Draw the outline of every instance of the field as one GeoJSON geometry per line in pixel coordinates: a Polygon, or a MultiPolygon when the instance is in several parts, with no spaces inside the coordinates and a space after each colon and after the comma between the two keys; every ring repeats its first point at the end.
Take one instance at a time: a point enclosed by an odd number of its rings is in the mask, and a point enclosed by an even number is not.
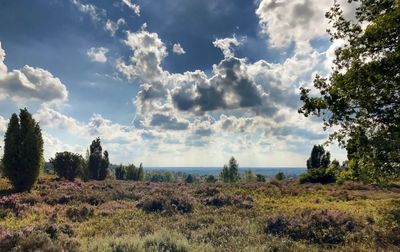
{"type": "Polygon", "coordinates": [[[133,182],[110,180],[83,183],[79,181],[73,182],[58,180],[54,178],[41,178],[32,193],[11,194],[9,183],[4,178],[0,182],[0,251],[182,251],[339,251],[400,251],[400,187],[396,185],[385,187],[372,186],[350,183],[342,185],[299,184],[295,181],[240,184],[198,184],[133,182]]]}

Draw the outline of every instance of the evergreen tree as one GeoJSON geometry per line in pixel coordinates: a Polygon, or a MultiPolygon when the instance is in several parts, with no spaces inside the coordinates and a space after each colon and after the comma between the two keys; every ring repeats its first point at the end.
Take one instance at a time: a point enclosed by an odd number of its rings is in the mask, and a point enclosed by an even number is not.
{"type": "Polygon", "coordinates": [[[106,177],[108,173],[109,161],[108,152],[106,151],[102,152],[102,149],[101,142],[100,138],[95,138],[97,139],[93,140],[91,146],[90,144],[89,161],[88,169],[89,171],[89,178],[91,179],[100,180],[104,180],[106,177]]]}
{"type": "Polygon", "coordinates": [[[140,163],[138,173],[138,181],[144,181],[144,170],[143,165],[144,164],[140,163]]]}
{"type": "Polygon", "coordinates": [[[186,177],[185,181],[186,183],[190,183],[190,184],[194,183],[194,178],[192,174],[190,174],[186,177]]]}
{"type": "Polygon", "coordinates": [[[315,168],[326,167],[329,165],[330,161],[330,153],[325,151],[325,150],[322,145],[314,145],[311,153],[311,157],[307,160],[307,169],[311,169],[315,168]]]}
{"type": "Polygon", "coordinates": [[[330,153],[326,151],[321,145],[314,145],[310,157],[307,161],[307,173],[300,175],[300,182],[303,183],[324,183],[322,184],[332,183],[336,181],[336,176],[337,170],[331,169],[335,166],[330,166],[330,153]]]}
{"type": "Polygon", "coordinates": [[[3,163],[5,176],[10,180],[17,192],[29,191],[35,183],[39,175],[40,169],[43,164],[43,141],[40,128],[26,108],[20,111],[19,119],[16,114],[12,114],[5,136],[5,141],[3,163]]]}
{"type": "Polygon", "coordinates": [[[239,167],[239,166],[237,162],[233,156],[229,161],[229,163],[228,165],[224,165],[222,172],[220,173],[220,177],[223,182],[236,182],[240,180],[239,167]]]}
{"type": "Polygon", "coordinates": [[[115,176],[117,180],[124,180],[125,178],[125,167],[121,164],[120,166],[116,167],[115,172],[115,176]]]}
{"type": "Polygon", "coordinates": [[[229,161],[229,177],[231,182],[236,182],[240,180],[239,169],[239,165],[234,157],[230,157],[232,158],[229,161]]]}
{"type": "Polygon", "coordinates": [[[230,182],[230,175],[229,170],[227,165],[224,165],[222,172],[220,174],[220,178],[223,182],[228,183],[226,182],[230,182]]]}

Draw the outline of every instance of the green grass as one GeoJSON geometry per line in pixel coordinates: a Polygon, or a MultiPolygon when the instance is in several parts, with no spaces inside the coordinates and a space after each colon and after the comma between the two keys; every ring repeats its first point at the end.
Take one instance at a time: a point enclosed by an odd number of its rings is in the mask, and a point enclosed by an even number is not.
{"type": "Polygon", "coordinates": [[[0,179],[0,242],[0,252],[25,247],[37,248],[42,251],[152,251],[327,251],[399,251],[400,231],[400,189],[397,184],[384,188],[354,184],[336,185],[303,185],[289,181],[266,183],[236,184],[202,184],[158,183],[115,181],[111,180],[99,182],[74,182],[58,181],[53,178],[48,177],[40,180],[31,193],[10,194],[10,186],[6,179],[0,179]],[[267,221],[274,224],[274,218],[287,221],[281,232],[274,233],[266,230],[267,221]],[[161,200],[165,211],[158,212],[151,208],[141,208],[143,202],[150,199],[161,200]],[[351,231],[341,231],[343,227],[335,225],[344,219],[352,225],[351,231]],[[327,235],[341,235],[336,243],[325,242],[327,235]],[[177,204],[182,203],[193,207],[187,211],[179,211],[177,204]],[[328,225],[322,221],[323,217],[328,219],[328,225]]]}

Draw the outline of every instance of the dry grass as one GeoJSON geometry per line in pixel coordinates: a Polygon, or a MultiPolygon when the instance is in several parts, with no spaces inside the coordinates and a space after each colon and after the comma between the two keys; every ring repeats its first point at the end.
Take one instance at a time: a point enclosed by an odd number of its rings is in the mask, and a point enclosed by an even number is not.
{"type": "Polygon", "coordinates": [[[62,181],[52,178],[40,179],[32,193],[13,194],[7,181],[0,178],[0,251],[10,251],[25,248],[35,248],[41,251],[162,251],[319,251],[323,250],[340,251],[399,251],[400,231],[400,188],[396,185],[383,188],[358,184],[330,185],[301,185],[293,181],[265,183],[230,184],[198,184],[109,181],[84,183],[79,181],[74,182],[62,181]]]}

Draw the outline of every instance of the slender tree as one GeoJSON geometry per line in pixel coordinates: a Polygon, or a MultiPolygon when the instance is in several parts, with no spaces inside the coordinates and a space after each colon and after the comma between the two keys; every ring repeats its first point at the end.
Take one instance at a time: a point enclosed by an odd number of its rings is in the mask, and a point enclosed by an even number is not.
{"type": "Polygon", "coordinates": [[[230,177],[229,170],[227,165],[224,165],[224,166],[220,174],[220,179],[224,182],[230,182],[230,177]]]}
{"type": "Polygon", "coordinates": [[[89,177],[91,179],[100,180],[104,180],[106,177],[108,173],[109,161],[108,152],[106,151],[102,152],[102,149],[101,142],[100,138],[95,138],[97,139],[93,140],[89,150],[89,165],[88,163],[89,177]]]}
{"type": "Polygon", "coordinates": [[[239,167],[239,165],[234,157],[230,157],[232,158],[229,161],[229,177],[231,182],[236,182],[240,180],[239,167]]]}
{"type": "Polygon", "coordinates": [[[141,162],[138,169],[138,181],[143,181],[144,179],[144,170],[143,165],[141,162]]]}
{"type": "Polygon", "coordinates": [[[43,164],[43,141],[40,128],[26,108],[21,110],[20,111],[19,119],[16,114],[13,114],[10,120],[5,136],[5,141],[3,163],[5,176],[10,180],[17,192],[29,191],[36,182],[40,172],[41,167],[43,164]]]}

